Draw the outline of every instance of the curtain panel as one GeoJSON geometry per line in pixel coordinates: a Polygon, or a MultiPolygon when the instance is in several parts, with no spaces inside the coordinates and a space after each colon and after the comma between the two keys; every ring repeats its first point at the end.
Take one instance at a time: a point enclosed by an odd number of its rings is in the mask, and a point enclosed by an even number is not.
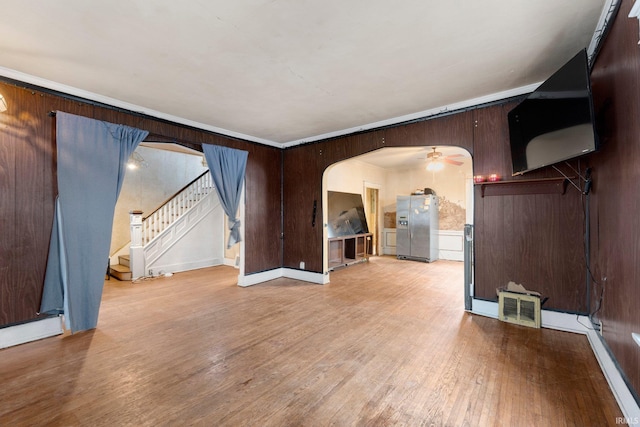
{"type": "Polygon", "coordinates": [[[41,307],[43,313],[65,313],[65,326],[73,332],[96,328],[98,315],[108,261],[115,204],[121,189],[128,159],[140,142],[147,136],[149,132],[122,125],[118,125],[61,112],[56,112],[57,167],[58,191],[41,307]]]}
{"type": "Polygon", "coordinates": [[[228,222],[230,233],[226,248],[230,248],[241,240],[240,229],[240,221],[237,216],[245,175],[248,156],[248,152],[231,148],[207,144],[202,144],[203,150],[219,198],[224,211],[228,218],[228,222]]]}

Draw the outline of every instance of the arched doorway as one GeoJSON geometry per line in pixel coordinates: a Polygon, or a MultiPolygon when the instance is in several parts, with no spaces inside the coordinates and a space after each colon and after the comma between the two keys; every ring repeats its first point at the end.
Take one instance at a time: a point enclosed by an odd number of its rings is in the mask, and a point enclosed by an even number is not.
{"type": "MultiPolygon", "coordinates": [[[[328,207],[328,191],[335,191],[358,194],[362,196],[370,232],[375,235],[371,254],[395,256],[396,197],[430,189],[434,191],[439,200],[439,258],[458,261],[464,261],[464,224],[473,224],[473,176],[472,159],[469,152],[463,148],[451,146],[435,146],[436,156],[429,155],[435,151],[433,145],[409,147],[387,147],[333,164],[326,169],[323,178],[323,206],[328,207]],[[427,165],[436,162],[440,163],[440,170],[427,170],[427,165]]],[[[323,273],[330,274],[327,227],[324,226],[323,273]]],[[[328,209],[323,209],[323,224],[328,224],[328,209]]]]}

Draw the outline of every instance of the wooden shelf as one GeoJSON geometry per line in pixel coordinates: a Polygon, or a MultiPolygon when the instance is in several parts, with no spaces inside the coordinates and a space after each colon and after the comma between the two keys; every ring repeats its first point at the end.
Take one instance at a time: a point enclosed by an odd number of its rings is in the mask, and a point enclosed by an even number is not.
{"type": "Polygon", "coordinates": [[[567,178],[561,177],[557,178],[526,179],[520,180],[512,180],[478,183],[475,185],[480,187],[481,197],[490,196],[516,195],[539,194],[564,194],[569,182],[567,178]]]}
{"type": "Polygon", "coordinates": [[[328,239],[329,251],[329,269],[341,266],[345,266],[368,259],[370,243],[373,235],[372,233],[364,233],[362,234],[336,237],[328,239]]]}

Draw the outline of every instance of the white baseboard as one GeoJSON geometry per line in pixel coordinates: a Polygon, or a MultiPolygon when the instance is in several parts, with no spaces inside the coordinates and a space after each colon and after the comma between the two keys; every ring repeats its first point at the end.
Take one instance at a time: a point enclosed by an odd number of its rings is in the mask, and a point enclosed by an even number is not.
{"type": "Polygon", "coordinates": [[[224,263],[224,260],[220,258],[211,258],[202,260],[186,262],[182,262],[170,264],[155,264],[148,268],[154,270],[154,276],[169,273],[175,273],[187,271],[209,267],[221,265],[224,263]]]}
{"type": "MultiPolygon", "coordinates": [[[[640,409],[632,393],[625,382],[621,373],[599,335],[593,328],[591,322],[587,316],[583,316],[546,310],[541,310],[541,326],[545,328],[586,335],[596,358],[618,404],[626,420],[640,420],[640,409]]],[[[497,302],[473,299],[471,313],[497,319],[499,310],[497,302]]]]}
{"type": "Polygon", "coordinates": [[[242,276],[243,275],[238,275],[238,286],[245,287],[255,285],[261,283],[283,277],[282,267],[274,269],[242,276]]]}
{"type": "Polygon", "coordinates": [[[633,420],[633,424],[638,424],[640,421],[640,408],[633,395],[629,389],[616,364],[598,333],[592,329],[588,329],[586,334],[598,362],[626,420],[633,420]]]}
{"type": "Polygon", "coordinates": [[[4,328],[0,329],[0,349],[22,344],[62,334],[64,331],[62,324],[62,317],[56,316],[4,328]]]}
{"type": "Polygon", "coordinates": [[[481,316],[490,317],[496,319],[498,318],[498,303],[494,302],[474,299],[472,301],[472,308],[471,312],[474,314],[483,315],[481,316]]]}
{"type": "Polygon", "coordinates": [[[283,277],[292,278],[298,280],[319,284],[324,284],[329,283],[329,275],[324,275],[320,273],[286,268],[279,268],[275,269],[243,276],[238,276],[238,286],[245,287],[250,286],[283,277]]]}
{"type": "Polygon", "coordinates": [[[329,283],[329,274],[324,275],[320,273],[293,269],[283,268],[283,276],[289,278],[319,284],[325,284],[329,283]]]}
{"type": "Polygon", "coordinates": [[[237,269],[239,268],[239,259],[235,258],[237,259],[227,258],[225,256],[224,261],[224,265],[227,266],[233,267],[237,269]]]}

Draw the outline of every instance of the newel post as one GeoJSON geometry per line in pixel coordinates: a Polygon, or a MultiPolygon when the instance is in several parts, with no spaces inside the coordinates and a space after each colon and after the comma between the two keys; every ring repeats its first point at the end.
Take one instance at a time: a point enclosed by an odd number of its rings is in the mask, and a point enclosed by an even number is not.
{"type": "Polygon", "coordinates": [[[144,276],[145,268],[144,252],[142,234],[142,211],[138,210],[133,210],[129,212],[130,216],[130,233],[131,237],[130,254],[130,269],[132,274],[132,278],[136,279],[144,276]]]}

